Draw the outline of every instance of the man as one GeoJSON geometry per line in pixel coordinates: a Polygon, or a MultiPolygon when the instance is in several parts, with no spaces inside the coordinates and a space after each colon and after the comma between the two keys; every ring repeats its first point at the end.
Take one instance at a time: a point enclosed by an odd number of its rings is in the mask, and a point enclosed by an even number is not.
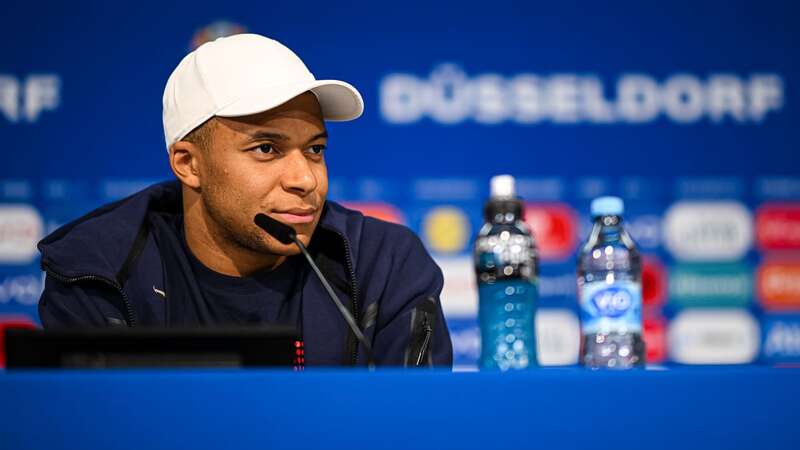
{"type": "Polygon", "coordinates": [[[254,217],[261,212],[292,227],[311,253],[343,304],[347,306],[372,346],[376,365],[452,365],[452,348],[439,300],[443,281],[441,272],[413,233],[407,228],[367,217],[326,200],[328,186],[325,159],[327,136],[324,120],[351,120],[359,117],[364,109],[360,94],[346,82],[315,79],[300,59],[281,43],[253,34],[240,34],[207,43],[185,57],[168,79],[163,98],[163,120],[170,165],[178,181],[156,184],[128,198],[103,207],[55,231],[39,244],[47,283],[38,307],[44,327],[130,326],[207,326],[231,324],[289,324],[300,329],[305,343],[305,365],[366,365],[365,352],[295,245],[281,243],[254,224],[254,217]]]}

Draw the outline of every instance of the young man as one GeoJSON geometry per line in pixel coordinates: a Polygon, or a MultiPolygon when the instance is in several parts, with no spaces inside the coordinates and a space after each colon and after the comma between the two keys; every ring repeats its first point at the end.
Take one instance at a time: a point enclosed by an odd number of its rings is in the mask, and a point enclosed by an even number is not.
{"type": "Polygon", "coordinates": [[[338,310],[294,244],[283,244],[253,223],[260,212],[292,227],[311,253],[343,304],[347,306],[372,346],[376,365],[452,365],[452,346],[439,301],[443,281],[441,272],[415,235],[407,228],[370,218],[325,200],[328,188],[325,155],[327,136],[324,120],[353,120],[363,112],[362,96],[350,85],[341,81],[317,80],[291,50],[261,35],[241,34],[207,43],[185,57],[170,76],[163,96],[163,120],[170,165],[178,180],[154,185],[128,198],[103,207],[55,231],[39,244],[47,283],[38,307],[44,327],[131,326],[205,326],[241,324],[288,324],[300,329],[305,343],[305,365],[364,365],[368,360],[338,310]]]}

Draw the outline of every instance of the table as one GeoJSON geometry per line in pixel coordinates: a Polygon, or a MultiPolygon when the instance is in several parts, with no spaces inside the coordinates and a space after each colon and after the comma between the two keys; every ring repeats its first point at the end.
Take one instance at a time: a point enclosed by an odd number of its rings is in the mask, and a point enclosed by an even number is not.
{"type": "Polygon", "coordinates": [[[311,370],[302,373],[262,370],[7,371],[0,374],[0,449],[234,449],[238,448],[289,449],[343,448],[352,449],[657,449],[728,448],[759,449],[800,448],[800,369],[754,367],[682,367],[665,370],[640,370],[625,372],[594,372],[577,368],[540,369],[514,373],[460,373],[391,370],[387,371],[311,370]]]}

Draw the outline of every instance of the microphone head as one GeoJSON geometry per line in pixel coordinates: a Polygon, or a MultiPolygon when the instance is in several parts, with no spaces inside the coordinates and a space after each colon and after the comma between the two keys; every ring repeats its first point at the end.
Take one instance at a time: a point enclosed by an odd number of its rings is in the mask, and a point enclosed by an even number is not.
{"type": "Polygon", "coordinates": [[[291,227],[266,215],[261,212],[254,217],[254,223],[266,232],[275,238],[280,242],[284,244],[289,244],[293,243],[296,236],[295,230],[291,227]]]}

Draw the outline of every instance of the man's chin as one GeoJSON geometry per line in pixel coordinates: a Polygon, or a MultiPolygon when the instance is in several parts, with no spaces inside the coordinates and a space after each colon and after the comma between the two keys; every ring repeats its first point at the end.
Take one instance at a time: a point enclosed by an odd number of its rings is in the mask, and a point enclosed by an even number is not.
{"type": "MultiPolygon", "coordinates": [[[[301,253],[300,249],[295,243],[285,244],[279,242],[275,240],[271,240],[265,250],[269,253],[284,256],[292,256],[301,253]]],[[[310,239],[305,235],[299,233],[298,238],[307,248],[309,244],[310,239]]]]}

